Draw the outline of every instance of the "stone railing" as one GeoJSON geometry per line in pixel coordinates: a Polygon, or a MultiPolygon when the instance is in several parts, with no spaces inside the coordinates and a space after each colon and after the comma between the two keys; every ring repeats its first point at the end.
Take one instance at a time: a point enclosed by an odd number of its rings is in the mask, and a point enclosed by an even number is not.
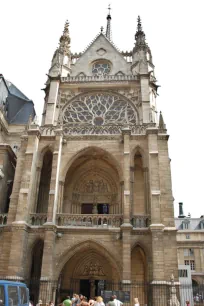
{"type": "Polygon", "coordinates": [[[149,227],[150,223],[150,216],[148,215],[136,215],[132,216],[131,222],[133,226],[133,228],[145,228],[149,227]]]}
{"type": "Polygon", "coordinates": [[[30,214],[29,224],[33,226],[42,226],[45,222],[46,224],[47,218],[47,214],[45,213],[32,213],[34,214],[30,214]]]}
{"type": "Polygon", "coordinates": [[[89,214],[57,214],[56,220],[56,224],[59,226],[72,227],[91,227],[110,228],[119,228],[121,225],[123,220],[122,215],[115,215],[89,214]]]}
{"type": "Polygon", "coordinates": [[[4,213],[0,213],[0,225],[6,225],[7,224],[7,220],[8,214],[4,213]]]}
{"type": "Polygon", "coordinates": [[[67,83],[78,83],[83,82],[81,83],[92,82],[100,82],[105,81],[103,82],[118,81],[133,81],[138,80],[138,77],[135,75],[103,75],[101,76],[80,76],[66,77],[62,77],[61,80],[62,82],[67,83]]]}

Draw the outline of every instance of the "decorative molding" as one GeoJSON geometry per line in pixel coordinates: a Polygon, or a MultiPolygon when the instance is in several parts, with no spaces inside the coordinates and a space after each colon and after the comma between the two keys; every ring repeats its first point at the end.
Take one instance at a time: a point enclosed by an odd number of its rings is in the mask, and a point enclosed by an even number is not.
{"type": "Polygon", "coordinates": [[[20,193],[27,194],[28,194],[29,190],[28,188],[21,188],[20,191],[20,193]]]}
{"type": "Polygon", "coordinates": [[[151,193],[152,195],[156,195],[156,196],[161,194],[160,190],[152,190],[151,193]]]}
{"type": "Polygon", "coordinates": [[[54,195],[55,194],[55,190],[50,190],[49,193],[50,195],[54,195]]]}
{"type": "Polygon", "coordinates": [[[158,155],[159,152],[157,151],[150,151],[149,154],[152,155],[158,155]]]}
{"type": "Polygon", "coordinates": [[[130,191],[128,190],[124,190],[124,195],[130,195],[130,191]]]}

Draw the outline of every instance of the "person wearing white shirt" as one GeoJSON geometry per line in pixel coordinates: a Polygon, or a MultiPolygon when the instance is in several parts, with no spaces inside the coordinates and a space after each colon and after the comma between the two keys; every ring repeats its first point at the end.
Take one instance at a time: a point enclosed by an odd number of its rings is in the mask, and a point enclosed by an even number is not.
{"type": "Polygon", "coordinates": [[[116,295],[113,296],[113,297],[115,305],[116,306],[121,306],[124,304],[119,300],[118,300],[116,295]]]}

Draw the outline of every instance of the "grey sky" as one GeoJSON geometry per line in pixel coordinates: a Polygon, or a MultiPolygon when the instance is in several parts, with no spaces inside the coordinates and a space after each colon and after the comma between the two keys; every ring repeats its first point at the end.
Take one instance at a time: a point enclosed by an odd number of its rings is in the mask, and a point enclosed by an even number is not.
{"type": "Polygon", "coordinates": [[[131,50],[133,46],[137,15],[140,14],[147,41],[152,51],[158,85],[160,85],[158,101],[158,110],[162,110],[170,137],[169,144],[172,172],[173,193],[175,200],[175,215],[178,216],[178,201],[184,201],[184,213],[191,212],[193,217],[199,216],[204,213],[203,197],[204,183],[203,177],[204,169],[203,123],[204,109],[203,102],[204,44],[204,38],[203,31],[204,27],[203,8],[204,4],[203,0],[190,1],[186,0],[142,0],[138,1],[128,0],[124,1],[118,0],[80,0],[76,1],[66,0],[35,0],[7,0],[1,2],[0,8],[1,12],[0,21],[1,37],[0,60],[0,72],[17,86],[26,95],[33,100],[39,117],[42,111],[44,93],[40,89],[44,87],[52,56],[57,46],[66,19],[70,20],[71,52],[78,52],[83,51],[99,32],[101,26],[106,26],[107,7],[111,2],[112,10],[112,33],[113,41],[120,50],[131,50]]]}

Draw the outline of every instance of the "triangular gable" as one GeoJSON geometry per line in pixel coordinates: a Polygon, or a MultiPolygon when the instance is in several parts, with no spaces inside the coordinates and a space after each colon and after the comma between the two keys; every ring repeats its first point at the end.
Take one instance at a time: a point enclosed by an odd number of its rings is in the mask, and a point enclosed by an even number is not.
{"type": "Polygon", "coordinates": [[[106,60],[110,62],[112,67],[110,74],[114,75],[120,70],[122,73],[127,74],[131,74],[130,70],[130,66],[124,58],[113,44],[113,43],[108,40],[103,33],[100,33],[88,47],[76,62],[71,68],[72,69],[71,76],[75,76],[82,72],[86,74],[87,75],[92,75],[91,67],[91,63],[97,60],[102,60],[100,59],[106,60]]]}

